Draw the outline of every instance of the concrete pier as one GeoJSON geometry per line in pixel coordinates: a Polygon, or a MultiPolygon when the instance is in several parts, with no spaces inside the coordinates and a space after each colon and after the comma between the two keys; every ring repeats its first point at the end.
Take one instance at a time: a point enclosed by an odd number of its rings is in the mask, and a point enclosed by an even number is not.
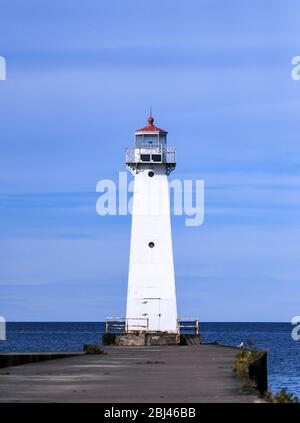
{"type": "Polygon", "coordinates": [[[215,345],[201,345],[197,346],[117,347],[112,346],[103,348],[107,354],[95,355],[82,355],[0,369],[0,402],[107,402],[117,403],[185,402],[257,402],[258,398],[254,392],[246,393],[241,387],[241,383],[233,371],[233,367],[237,350],[233,348],[223,347],[215,345]]]}
{"type": "Polygon", "coordinates": [[[84,352],[54,352],[56,353],[48,352],[50,353],[44,352],[34,352],[32,353],[0,353],[0,368],[25,364],[43,361],[56,359],[69,357],[77,355],[82,355],[84,352]]]}
{"type": "Polygon", "coordinates": [[[240,381],[233,372],[233,366],[237,350],[233,348],[222,347],[214,345],[201,345],[199,346],[115,347],[105,347],[106,355],[81,355],[55,360],[34,363],[0,369],[0,402],[128,402],[132,403],[147,402],[254,402],[258,400],[254,392],[246,394],[241,387],[240,381]]]}

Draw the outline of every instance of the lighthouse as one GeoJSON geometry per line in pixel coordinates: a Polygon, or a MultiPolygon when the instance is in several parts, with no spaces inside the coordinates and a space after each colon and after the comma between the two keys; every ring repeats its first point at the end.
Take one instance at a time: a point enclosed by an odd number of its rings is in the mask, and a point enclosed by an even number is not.
{"type": "Polygon", "coordinates": [[[134,132],[134,147],[126,148],[126,165],[134,177],[134,185],[132,209],[132,219],[126,316],[126,332],[136,331],[174,334],[178,332],[175,282],[172,243],[168,175],[173,171],[176,165],[176,150],[167,146],[167,131],[161,129],[154,125],[154,118],[150,116],[145,127],[138,129],[134,132]]]}
{"type": "Polygon", "coordinates": [[[126,317],[107,317],[105,331],[102,337],[103,345],[130,346],[163,345],[196,345],[200,344],[199,327],[199,320],[192,318],[178,318],[177,313],[170,212],[170,202],[168,176],[176,167],[176,149],[167,145],[167,132],[154,125],[154,118],[150,115],[146,126],[134,131],[134,145],[126,149],[126,167],[132,174],[134,178],[134,184],[132,204],[132,218],[126,313],[126,317]]]}

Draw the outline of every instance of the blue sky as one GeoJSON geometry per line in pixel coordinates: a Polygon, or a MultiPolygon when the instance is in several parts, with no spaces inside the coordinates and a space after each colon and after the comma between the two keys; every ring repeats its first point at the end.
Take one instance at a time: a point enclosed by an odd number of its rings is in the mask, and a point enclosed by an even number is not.
{"type": "Polygon", "coordinates": [[[178,164],[172,178],[205,179],[205,223],[200,228],[185,227],[181,217],[173,217],[173,239],[179,315],[195,316],[204,321],[288,321],[300,312],[300,236],[299,213],[300,158],[299,127],[300,83],[291,79],[291,58],[300,54],[299,2],[211,0],[170,1],[118,0],[107,1],[5,0],[1,2],[0,29],[0,54],[7,60],[7,80],[0,83],[0,314],[12,321],[40,321],[63,320],[98,321],[112,315],[123,316],[125,311],[130,234],[130,216],[98,217],[95,211],[97,181],[102,178],[117,178],[118,172],[124,170],[124,149],[132,144],[132,132],[144,124],[151,104],[157,125],[169,131],[169,144],[176,147],[178,164]]]}

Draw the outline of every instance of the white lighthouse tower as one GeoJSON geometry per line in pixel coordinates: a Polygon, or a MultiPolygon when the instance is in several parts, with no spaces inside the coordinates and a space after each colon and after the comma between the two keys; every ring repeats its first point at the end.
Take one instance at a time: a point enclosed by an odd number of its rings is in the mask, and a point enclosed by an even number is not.
{"type": "Polygon", "coordinates": [[[149,116],[147,127],[135,131],[135,147],[126,149],[126,164],[134,176],[134,185],[129,272],[126,317],[127,331],[142,331],[172,333],[178,333],[176,298],[172,245],[168,175],[176,166],[175,149],[167,147],[167,132],[155,126],[153,117],[149,116]]]}

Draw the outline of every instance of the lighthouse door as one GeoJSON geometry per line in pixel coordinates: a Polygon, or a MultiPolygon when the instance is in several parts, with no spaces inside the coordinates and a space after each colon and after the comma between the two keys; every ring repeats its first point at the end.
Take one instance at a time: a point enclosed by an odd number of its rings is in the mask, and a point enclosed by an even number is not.
{"type": "Polygon", "coordinates": [[[145,298],[144,297],[143,302],[145,305],[145,311],[144,316],[149,319],[148,320],[148,325],[149,323],[148,329],[151,331],[160,331],[161,321],[161,313],[160,306],[161,298],[145,298]]]}

